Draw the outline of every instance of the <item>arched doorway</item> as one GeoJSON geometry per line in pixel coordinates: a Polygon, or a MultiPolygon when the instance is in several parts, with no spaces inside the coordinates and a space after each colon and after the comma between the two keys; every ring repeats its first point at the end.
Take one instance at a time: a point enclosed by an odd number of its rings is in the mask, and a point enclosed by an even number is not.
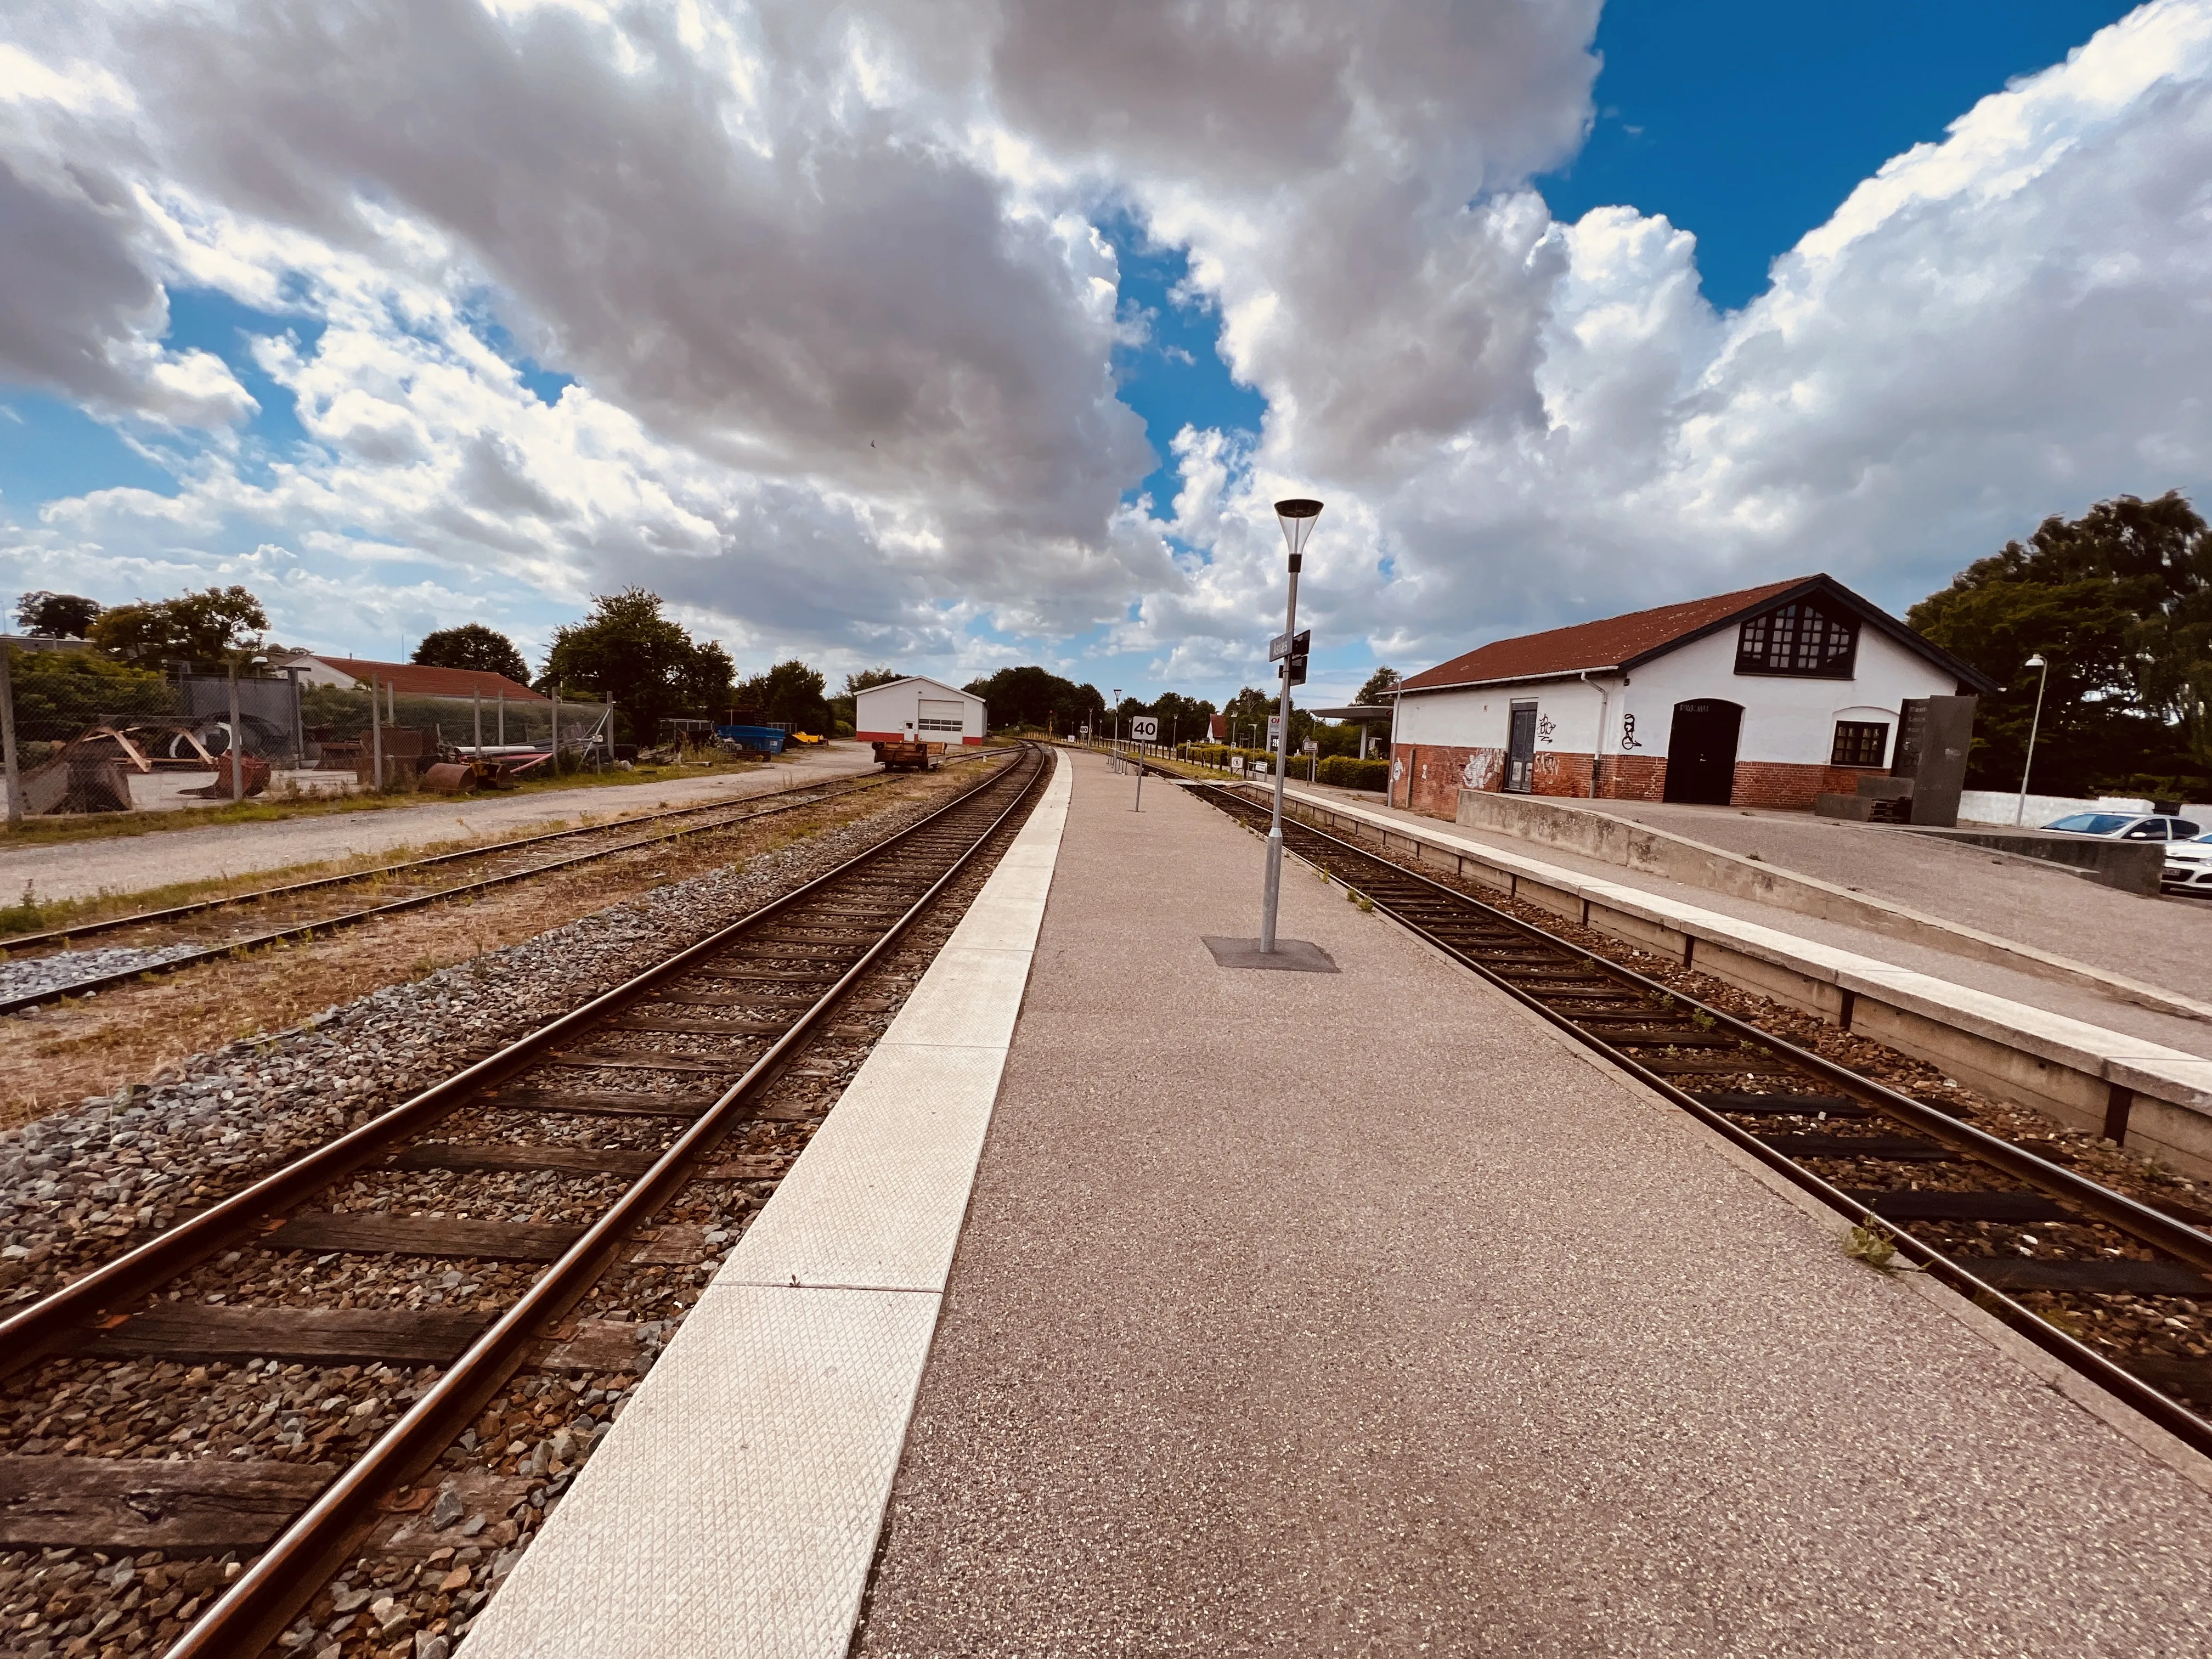
{"type": "Polygon", "coordinates": [[[1697,699],[1675,704],[1668,742],[1663,799],[1671,803],[1726,805],[1730,801],[1742,708],[1740,705],[1719,699],[1697,699]]]}

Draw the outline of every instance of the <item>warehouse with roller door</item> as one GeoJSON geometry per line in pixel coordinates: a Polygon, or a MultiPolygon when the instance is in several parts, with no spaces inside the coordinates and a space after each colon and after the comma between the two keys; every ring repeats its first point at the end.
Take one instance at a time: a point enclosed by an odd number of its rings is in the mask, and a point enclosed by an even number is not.
{"type": "Polygon", "coordinates": [[[983,698],[924,677],[908,677],[863,690],[855,696],[855,738],[860,741],[918,741],[938,744],[981,745],[987,732],[987,708],[983,698]]]}
{"type": "Polygon", "coordinates": [[[1461,789],[1545,795],[1810,809],[1821,794],[1848,795],[1911,763],[1913,738],[1933,713],[1942,722],[1972,719],[1972,698],[1996,689],[1987,678],[1824,574],[1493,642],[1411,677],[1399,687],[1392,728],[1391,804],[1453,819],[1461,789]]]}

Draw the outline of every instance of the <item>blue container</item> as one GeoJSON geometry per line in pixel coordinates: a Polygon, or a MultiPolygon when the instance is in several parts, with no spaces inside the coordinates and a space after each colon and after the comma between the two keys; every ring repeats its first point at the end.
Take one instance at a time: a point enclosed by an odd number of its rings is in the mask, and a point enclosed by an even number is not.
{"type": "Polygon", "coordinates": [[[714,727],[718,737],[770,755],[780,755],[783,750],[788,734],[779,728],[764,726],[722,725],[714,727]]]}

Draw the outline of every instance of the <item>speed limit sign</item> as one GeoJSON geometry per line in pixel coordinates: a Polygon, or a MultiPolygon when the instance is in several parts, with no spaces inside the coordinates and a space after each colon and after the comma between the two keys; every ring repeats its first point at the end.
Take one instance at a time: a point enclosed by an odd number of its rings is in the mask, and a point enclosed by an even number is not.
{"type": "Polygon", "coordinates": [[[1133,740],[1143,742],[1157,741],[1158,723],[1156,717],[1133,717],[1130,722],[1130,732],[1133,740]]]}

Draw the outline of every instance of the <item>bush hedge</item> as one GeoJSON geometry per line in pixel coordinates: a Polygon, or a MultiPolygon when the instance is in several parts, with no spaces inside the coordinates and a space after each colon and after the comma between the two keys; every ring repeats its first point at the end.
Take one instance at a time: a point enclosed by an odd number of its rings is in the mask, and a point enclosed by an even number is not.
{"type": "Polygon", "coordinates": [[[1388,787],[1389,761],[1380,758],[1360,759],[1355,757],[1329,757],[1320,760],[1317,780],[1322,783],[1342,787],[1382,792],[1388,787]]]}

